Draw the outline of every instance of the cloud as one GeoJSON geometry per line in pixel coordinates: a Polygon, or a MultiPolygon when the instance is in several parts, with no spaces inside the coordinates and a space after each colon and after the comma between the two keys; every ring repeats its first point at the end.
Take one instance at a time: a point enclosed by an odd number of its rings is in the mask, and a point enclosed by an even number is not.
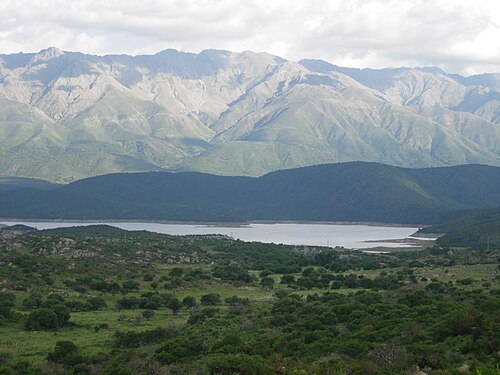
{"type": "Polygon", "coordinates": [[[412,66],[438,66],[448,71],[464,73],[500,72],[500,2],[493,0],[312,0],[295,1],[275,0],[149,0],[124,2],[120,0],[1,0],[0,5],[0,53],[36,51],[50,46],[96,54],[123,53],[135,54],[156,52],[168,48],[197,52],[206,48],[264,51],[294,60],[305,58],[321,58],[340,65],[359,67],[412,66]]]}

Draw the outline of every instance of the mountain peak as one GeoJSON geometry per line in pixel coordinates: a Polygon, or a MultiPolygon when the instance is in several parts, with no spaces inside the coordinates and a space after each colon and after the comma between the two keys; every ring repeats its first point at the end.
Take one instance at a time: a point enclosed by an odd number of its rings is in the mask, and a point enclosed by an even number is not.
{"type": "Polygon", "coordinates": [[[64,52],[55,47],[51,47],[44,49],[35,54],[31,60],[32,63],[36,63],[48,61],[61,56],[62,55],[64,55],[64,52]]]}

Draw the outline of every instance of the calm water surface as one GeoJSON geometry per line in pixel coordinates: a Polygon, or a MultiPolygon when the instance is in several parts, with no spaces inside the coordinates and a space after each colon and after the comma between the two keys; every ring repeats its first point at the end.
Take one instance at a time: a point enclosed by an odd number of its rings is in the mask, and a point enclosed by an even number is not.
{"type": "Polygon", "coordinates": [[[220,234],[247,241],[257,241],[269,243],[279,243],[297,245],[334,246],[342,246],[348,248],[363,249],[381,246],[390,247],[401,247],[409,245],[398,243],[368,243],[364,241],[404,239],[417,231],[417,227],[391,227],[359,225],[315,224],[293,223],[281,223],[271,224],[253,223],[248,225],[231,227],[199,224],[183,224],[136,222],[34,222],[23,221],[25,222],[1,222],[6,225],[22,224],[42,229],[49,229],[85,225],[105,224],[128,230],[145,230],[153,232],[174,235],[220,234]]]}

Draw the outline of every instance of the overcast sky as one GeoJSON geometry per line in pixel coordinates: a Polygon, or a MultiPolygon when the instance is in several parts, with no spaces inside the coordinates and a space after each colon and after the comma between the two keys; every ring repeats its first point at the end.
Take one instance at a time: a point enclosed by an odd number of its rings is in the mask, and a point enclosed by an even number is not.
{"type": "Polygon", "coordinates": [[[196,52],[211,48],[238,51],[264,51],[293,60],[304,58],[321,58],[339,65],[354,67],[425,66],[438,66],[448,71],[466,74],[489,72],[500,72],[500,0],[226,0],[9,0],[0,0],[0,53],[31,52],[53,46],[61,49],[96,54],[125,53],[130,54],[154,53],[167,48],[196,52]]]}

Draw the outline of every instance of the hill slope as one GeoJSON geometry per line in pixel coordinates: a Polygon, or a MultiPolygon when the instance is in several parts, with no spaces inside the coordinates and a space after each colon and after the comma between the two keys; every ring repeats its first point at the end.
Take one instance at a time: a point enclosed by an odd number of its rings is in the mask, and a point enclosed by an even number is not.
{"type": "Polygon", "coordinates": [[[445,234],[436,240],[438,244],[446,246],[468,247],[488,249],[500,249],[500,208],[495,209],[479,210],[473,210],[456,219],[421,229],[418,233],[428,234],[430,233],[445,234]]]}
{"type": "Polygon", "coordinates": [[[422,169],[408,169],[372,163],[352,162],[349,163],[325,165],[274,172],[259,178],[217,176],[198,173],[178,173],[158,172],[131,174],[113,174],[81,180],[55,189],[45,190],[31,188],[12,190],[0,194],[0,217],[21,218],[69,219],[129,219],[215,221],[270,220],[364,221],[398,223],[433,223],[455,217],[465,210],[476,208],[495,207],[500,205],[500,168],[476,165],[422,169]]]}

